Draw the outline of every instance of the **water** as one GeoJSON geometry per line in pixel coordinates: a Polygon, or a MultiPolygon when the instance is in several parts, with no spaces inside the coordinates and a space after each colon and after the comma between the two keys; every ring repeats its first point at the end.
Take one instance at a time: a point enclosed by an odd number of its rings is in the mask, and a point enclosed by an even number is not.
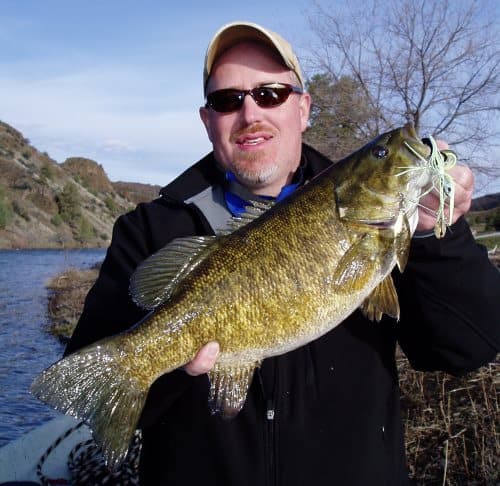
{"type": "Polygon", "coordinates": [[[30,383],[39,372],[61,357],[64,347],[56,338],[45,331],[48,322],[47,313],[47,303],[48,291],[45,286],[49,279],[69,267],[88,268],[104,259],[105,249],[85,249],[83,250],[0,250],[0,447],[22,435],[33,428],[57,416],[56,412],[34,398],[29,392],[30,383]]]}

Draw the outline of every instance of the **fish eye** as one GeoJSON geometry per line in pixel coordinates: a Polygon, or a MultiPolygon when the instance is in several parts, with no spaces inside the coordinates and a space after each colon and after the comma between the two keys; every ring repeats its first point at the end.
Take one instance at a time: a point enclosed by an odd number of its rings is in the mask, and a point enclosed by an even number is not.
{"type": "Polygon", "coordinates": [[[372,148],[372,154],[378,159],[386,158],[389,152],[387,148],[383,146],[379,145],[376,145],[376,146],[372,148]]]}

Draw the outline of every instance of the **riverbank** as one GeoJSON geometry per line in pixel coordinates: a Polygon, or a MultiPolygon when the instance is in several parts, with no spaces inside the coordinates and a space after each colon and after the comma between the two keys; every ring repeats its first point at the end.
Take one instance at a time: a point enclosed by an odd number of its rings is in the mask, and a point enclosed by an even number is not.
{"type": "MultiPolygon", "coordinates": [[[[500,419],[499,399],[496,389],[500,381],[500,360],[464,377],[453,377],[441,372],[425,373],[413,371],[403,353],[398,353],[397,360],[400,378],[402,415],[405,427],[408,466],[415,485],[444,484],[488,485],[499,483],[500,434],[497,429],[500,419]]],[[[49,316],[53,322],[51,326],[52,332],[62,340],[67,340],[82,308],[85,296],[97,276],[98,268],[84,271],[68,269],[53,278],[48,285],[51,290],[48,305],[49,316]]]]}
{"type": "Polygon", "coordinates": [[[49,332],[55,336],[64,343],[68,341],[73,332],[83,308],[85,297],[98,276],[98,272],[100,267],[100,262],[87,270],[81,270],[74,268],[69,268],[51,278],[47,284],[47,288],[49,292],[47,311],[49,319],[49,332]]]}

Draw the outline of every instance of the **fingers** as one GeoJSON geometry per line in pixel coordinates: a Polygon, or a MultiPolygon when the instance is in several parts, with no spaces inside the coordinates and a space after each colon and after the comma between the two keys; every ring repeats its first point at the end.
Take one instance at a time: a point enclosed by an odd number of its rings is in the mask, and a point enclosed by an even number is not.
{"type": "Polygon", "coordinates": [[[450,169],[449,173],[452,177],[455,183],[455,196],[454,200],[455,204],[455,212],[453,222],[455,222],[459,217],[468,212],[471,205],[474,186],[474,177],[472,171],[467,167],[462,165],[458,165],[450,169]]]}
{"type": "MultiPolygon", "coordinates": [[[[455,222],[463,215],[467,213],[471,205],[474,186],[474,177],[472,171],[467,167],[463,165],[456,165],[447,172],[453,179],[455,188],[453,217],[451,223],[455,222]]],[[[417,226],[417,231],[432,231],[436,222],[436,212],[439,207],[439,194],[435,191],[433,191],[421,198],[419,210],[419,222],[417,226]]],[[[447,221],[449,218],[449,207],[446,207],[445,214],[447,221]]]]}
{"type": "Polygon", "coordinates": [[[434,190],[420,199],[418,211],[419,215],[418,223],[416,229],[417,232],[428,232],[434,230],[435,225],[437,220],[436,216],[439,206],[439,197],[434,190]]]}
{"type": "Polygon", "coordinates": [[[197,376],[209,372],[213,367],[215,363],[219,353],[219,344],[216,342],[209,342],[199,350],[194,359],[189,363],[184,366],[184,370],[191,376],[197,376]]]}
{"type": "Polygon", "coordinates": [[[449,149],[449,147],[448,143],[443,140],[437,139],[436,142],[436,144],[438,148],[440,151],[449,149]]]}

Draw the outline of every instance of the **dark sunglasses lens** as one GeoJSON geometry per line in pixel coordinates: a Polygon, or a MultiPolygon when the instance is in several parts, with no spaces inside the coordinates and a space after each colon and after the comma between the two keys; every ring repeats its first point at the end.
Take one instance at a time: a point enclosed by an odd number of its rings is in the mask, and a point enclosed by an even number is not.
{"type": "Polygon", "coordinates": [[[285,102],[289,96],[291,90],[287,87],[262,87],[252,90],[252,95],[257,104],[262,107],[270,107],[277,106],[285,102]]]}
{"type": "Polygon", "coordinates": [[[219,90],[207,95],[207,104],[211,107],[218,112],[229,112],[238,110],[241,108],[244,96],[240,91],[234,90],[219,90]]]}
{"type": "Polygon", "coordinates": [[[207,95],[207,105],[217,112],[226,113],[236,111],[241,109],[246,95],[250,94],[259,107],[269,108],[283,104],[288,98],[290,94],[294,89],[290,86],[284,85],[282,86],[267,87],[265,86],[255,88],[249,91],[242,91],[230,89],[217,90],[207,95]]]}

